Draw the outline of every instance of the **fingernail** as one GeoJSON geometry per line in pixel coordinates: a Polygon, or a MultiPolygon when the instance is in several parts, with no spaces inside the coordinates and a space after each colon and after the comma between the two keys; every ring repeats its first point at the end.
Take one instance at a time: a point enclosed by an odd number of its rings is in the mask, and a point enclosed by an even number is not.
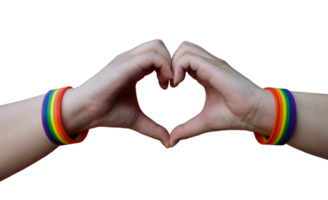
{"type": "Polygon", "coordinates": [[[166,141],[165,145],[166,143],[166,148],[168,148],[169,150],[170,146],[170,141],[166,141]]]}
{"type": "Polygon", "coordinates": [[[168,149],[169,147],[170,149],[170,143],[171,142],[167,141],[166,142],[161,140],[160,142],[161,142],[163,146],[166,146],[164,147],[168,149]]]}
{"type": "Polygon", "coordinates": [[[170,147],[173,147],[174,145],[173,141],[170,140],[169,143],[170,141],[170,147]]]}
{"type": "Polygon", "coordinates": [[[175,147],[176,147],[179,142],[177,139],[176,141],[172,142],[171,140],[170,143],[170,147],[171,149],[175,147]]]}
{"type": "Polygon", "coordinates": [[[176,84],[175,79],[173,79],[173,84],[175,87],[176,84]]]}

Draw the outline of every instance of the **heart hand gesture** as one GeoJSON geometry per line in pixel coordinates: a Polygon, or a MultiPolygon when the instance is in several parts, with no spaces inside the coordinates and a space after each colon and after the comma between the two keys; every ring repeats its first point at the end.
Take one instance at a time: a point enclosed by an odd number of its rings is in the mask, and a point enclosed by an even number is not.
{"type": "MultiPolygon", "coordinates": [[[[129,128],[148,136],[160,140],[165,147],[173,147],[179,140],[184,139],[208,132],[215,131],[233,129],[254,131],[268,135],[273,126],[272,121],[273,116],[268,115],[264,118],[257,113],[273,106],[266,106],[261,103],[262,98],[267,100],[265,102],[273,103],[271,93],[259,87],[231,67],[224,61],[212,55],[200,47],[189,42],[183,42],[175,53],[172,59],[162,40],[154,40],[143,44],[114,58],[107,66],[79,87],[66,94],[66,98],[73,97],[75,104],[67,105],[71,112],[70,116],[77,116],[72,113],[78,113],[71,107],[83,107],[86,117],[75,124],[74,128],[65,122],[64,126],[68,133],[76,133],[94,127],[118,127],[129,128]],[[170,81],[173,88],[183,81],[186,71],[206,89],[206,101],[203,109],[200,114],[183,124],[176,127],[170,135],[166,129],[153,121],[142,112],[138,104],[135,87],[137,82],[152,71],[156,71],[159,83],[162,88],[166,89],[170,81]],[[75,95],[71,95],[74,91],[75,95]]],[[[63,112],[63,118],[70,119],[68,112],[63,112]]]]}
{"type": "Polygon", "coordinates": [[[174,78],[171,82],[172,87],[178,86],[184,79],[186,72],[203,86],[206,92],[206,101],[203,110],[196,116],[185,123],[178,126],[171,132],[170,139],[170,147],[174,146],[179,140],[191,137],[207,132],[223,130],[245,130],[256,131],[265,134],[270,133],[272,126],[272,117],[268,119],[269,123],[262,123],[264,119],[257,119],[258,111],[263,109],[261,103],[261,99],[266,98],[272,98],[270,93],[262,89],[232,68],[224,61],[212,55],[200,47],[189,42],[183,42],[173,56],[172,61],[172,66],[174,73],[174,78]],[[256,120],[256,124],[252,123],[256,120]]]}
{"type": "Polygon", "coordinates": [[[169,133],[165,128],[157,124],[143,113],[140,108],[137,100],[136,91],[136,83],[151,72],[156,71],[160,86],[165,90],[168,86],[169,82],[173,77],[173,73],[171,69],[171,57],[162,40],[155,40],[147,42],[119,55],[111,61],[108,65],[82,85],[74,90],[76,100],[73,102],[80,102],[86,110],[86,120],[80,120],[80,125],[75,125],[75,128],[69,128],[70,125],[66,125],[67,129],[71,129],[68,132],[76,133],[82,130],[97,127],[116,127],[129,128],[148,136],[161,141],[164,146],[169,147],[169,133]],[[77,99],[83,99],[82,103],[77,99]]]}

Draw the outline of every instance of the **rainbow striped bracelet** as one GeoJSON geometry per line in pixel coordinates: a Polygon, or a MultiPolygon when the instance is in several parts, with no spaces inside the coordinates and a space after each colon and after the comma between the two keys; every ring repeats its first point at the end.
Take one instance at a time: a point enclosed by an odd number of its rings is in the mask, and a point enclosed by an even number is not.
{"type": "Polygon", "coordinates": [[[68,87],[51,90],[46,94],[43,101],[42,110],[42,121],[45,132],[50,141],[57,145],[63,145],[77,143],[81,142],[85,139],[87,135],[89,130],[87,130],[75,135],[71,138],[65,131],[62,124],[61,115],[61,105],[63,96],[66,90],[73,87],[68,86],[68,87]]]}
{"type": "Polygon", "coordinates": [[[260,144],[275,145],[283,145],[287,143],[291,137],[294,131],[296,120],[296,107],[294,98],[291,92],[286,89],[272,88],[264,88],[270,91],[273,95],[275,100],[276,110],[275,124],[272,132],[270,136],[262,135],[254,132],[255,137],[260,144]]]}

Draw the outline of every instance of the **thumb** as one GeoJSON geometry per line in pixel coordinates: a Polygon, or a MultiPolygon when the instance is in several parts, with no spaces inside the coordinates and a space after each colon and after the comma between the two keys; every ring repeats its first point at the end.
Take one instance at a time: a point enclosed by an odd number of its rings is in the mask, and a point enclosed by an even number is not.
{"type": "Polygon", "coordinates": [[[165,128],[160,125],[159,125],[143,113],[141,113],[137,121],[130,129],[134,130],[142,134],[158,140],[167,148],[169,148],[169,133],[165,128]]]}
{"type": "Polygon", "coordinates": [[[183,124],[178,125],[178,126],[173,129],[170,135],[170,147],[172,147],[176,145],[181,139],[186,139],[192,137],[211,131],[211,129],[207,127],[206,126],[203,122],[200,116],[201,115],[198,115],[183,124]]]}

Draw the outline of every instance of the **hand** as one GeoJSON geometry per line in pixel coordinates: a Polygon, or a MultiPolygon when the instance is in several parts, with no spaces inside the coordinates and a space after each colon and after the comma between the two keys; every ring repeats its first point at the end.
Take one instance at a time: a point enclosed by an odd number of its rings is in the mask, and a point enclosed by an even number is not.
{"type": "Polygon", "coordinates": [[[171,132],[170,139],[170,146],[173,147],[179,140],[188,138],[208,132],[215,131],[232,129],[237,130],[247,130],[256,132],[261,134],[270,135],[274,125],[275,112],[273,96],[269,91],[262,89],[232,68],[224,61],[212,55],[199,46],[189,42],[183,42],[173,55],[172,62],[172,66],[174,74],[174,79],[170,81],[172,87],[178,86],[184,79],[186,71],[205,88],[206,96],[206,101],[203,110],[196,116],[185,123],[178,126],[171,132]]]}
{"type": "MultiPolygon", "coordinates": [[[[157,74],[159,85],[164,89],[168,88],[169,80],[173,78],[173,73],[171,70],[171,57],[167,49],[161,40],[154,40],[140,45],[133,49],[121,54],[116,57],[103,69],[78,88],[67,90],[67,94],[64,95],[63,103],[63,107],[76,107],[75,103],[80,103],[84,109],[84,113],[89,117],[75,121],[79,121],[80,126],[75,124],[73,129],[73,122],[62,119],[67,123],[63,125],[70,132],[75,132],[94,127],[118,127],[129,128],[148,136],[161,141],[164,146],[169,147],[169,133],[165,128],[157,124],[143,113],[139,106],[136,94],[136,83],[144,77],[155,70],[157,74]],[[72,100],[70,102],[64,104],[64,98],[72,100]],[[74,92],[74,95],[70,95],[74,92]]],[[[63,118],[70,119],[69,114],[64,114],[63,118]]],[[[74,111],[69,112],[74,114],[74,111]]],[[[76,115],[70,115],[76,117],[76,115]]]]}

